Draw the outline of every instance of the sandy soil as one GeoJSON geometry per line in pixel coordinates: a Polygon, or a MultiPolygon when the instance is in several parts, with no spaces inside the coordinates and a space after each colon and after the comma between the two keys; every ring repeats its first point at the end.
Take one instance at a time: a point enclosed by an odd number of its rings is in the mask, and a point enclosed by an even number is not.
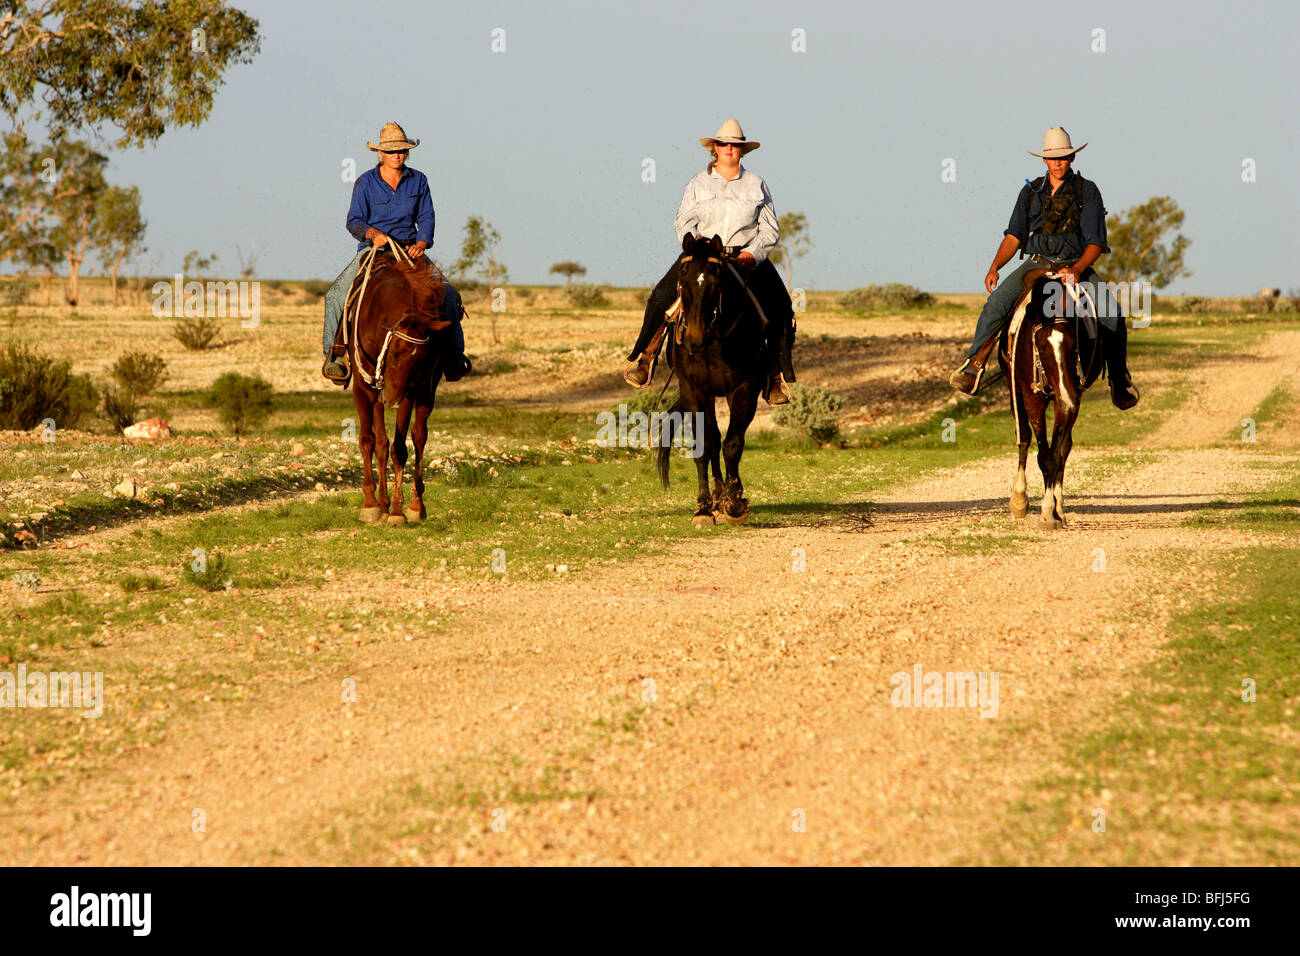
{"type": "MultiPolygon", "coordinates": [[[[1296,367],[1294,333],[1259,349],[1261,375],[1205,375],[1199,401],[1169,418],[1140,464],[1107,478],[1110,454],[1076,450],[1067,484],[1068,530],[1050,533],[1008,517],[1005,498],[1014,467],[1012,451],[958,471],[929,473],[877,495],[872,526],[849,518],[823,526],[702,533],[656,559],[629,560],[616,577],[537,584],[489,583],[423,594],[460,612],[446,632],[367,642],[347,663],[271,699],[224,706],[153,749],[122,757],[74,790],[17,796],[0,824],[4,863],[164,864],[265,862],[824,863],[924,864],[982,857],[991,826],[1032,780],[1058,767],[1067,736],[1096,719],[1165,639],[1165,622],[1206,578],[1215,550],[1251,540],[1251,533],[1185,526],[1182,519],[1214,498],[1237,500],[1270,480],[1251,447],[1209,447],[1296,367]],[[995,719],[970,708],[893,707],[891,676],[918,666],[927,671],[998,672],[999,700],[995,719]],[[487,795],[481,800],[433,799],[453,782],[487,795]],[[503,781],[546,798],[498,801],[503,781]],[[1151,573],[1160,556],[1187,554],[1175,572],[1151,573]],[[340,703],[341,681],[357,680],[357,703],[340,703]],[[205,834],[190,830],[194,807],[208,814],[205,834]]],[[[342,572],[328,601],[381,600],[370,577],[342,572]]]]}

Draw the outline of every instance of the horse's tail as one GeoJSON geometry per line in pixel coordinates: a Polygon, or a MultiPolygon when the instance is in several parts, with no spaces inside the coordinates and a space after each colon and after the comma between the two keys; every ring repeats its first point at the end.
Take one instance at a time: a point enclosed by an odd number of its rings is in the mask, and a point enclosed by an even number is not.
{"type": "Polygon", "coordinates": [[[678,425],[683,419],[682,413],[685,409],[684,402],[680,394],[677,399],[662,420],[664,424],[659,440],[656,456],[657,471],[662,484],[666,490],[669,486],[669,468],[671,451],[678,425]]]}

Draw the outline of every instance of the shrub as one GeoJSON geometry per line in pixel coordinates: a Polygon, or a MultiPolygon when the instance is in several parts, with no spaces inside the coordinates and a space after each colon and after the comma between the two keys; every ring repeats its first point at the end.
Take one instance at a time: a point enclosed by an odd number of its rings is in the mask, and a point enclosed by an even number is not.
{"type": "Polygon", "coordinates": [[[123,591],[130,594],[142,591],[152,591],[163,590],[166,586],[162,580],[152,574],[138,575],[132,573],[127,573],[120,578],[118,582],[123,591]]]}
{"type": "Polygon", "coordinates": [[[9,306],[19,306],[25,304],[28,294],[32,288],[32,283],[22,278],[0,283],[0,305],[9,306]]]}
{"type": "Polygon", "coordinates": [[[121,432],[136,421],[138,410],[133,394],[127,388],[115,388],[110,386],[102,389],[104,417],[112,424],[116,431],[121,432]]]}
{"type": "Polygon", "coordinates": [[[323,297],[332,285],[332,281],[320,279],[303,280],[300,284],[303,291],[316,298],[323,297]]]}
{"type": "Polygon", "coordinates": [[[216,339],[220,331],[219,323],[213,318],[202,316],[182,318],[173,327],[173,336],[186,348],[190,350],[203,350],[209,347],[216,339]]]}
{"type": "Polygon", "coordinates": [[[166,363],[160,354],[151,354],[141,351],[125,352],[119,357],[110,370],[120,387],[134,397],[152,394],[155,390],[167,377],[166,363]]]}
{"type": "Polygon", "coordinates": [[[618,416],[620,404],[625,404],[629,415],[633,412],[641,412],[668,411],[678,399],[679,391],[675,388],[669,389],[663,396],[662,401],[659,401],[659,395],[662,388],[662,381],[634,392],[628,397],[613,406],[610,410],[614,415],[618,416]]]}
{"type": "Polygon", "coordinates": [[[228,576],[228,568],[224,555],[217,553],[213,553],[206,556],[203,563],[203,570],[199,571],[195,570],[192,563],[185,566],[184,575],[189,582],[207,591],[216,591],[228,588],[232,583],[228,576]]]}
{"type": "Polygon", "coordinates": [[[208,406],[216,408],[221,421],[237,435],[241,435],[260,424],[267,418],[273,409],[273,390],[271,384],[259,377],[242,375],[238,373],[228,372],[219,377],[207,391],[205,396],[208,406]]]}
{"type": "Polygon", "coordinates": [[[514,293],[520,298],[527,302],[531,302],[534,296],[534,290],[529,287],[518,287],[514,289],[514,293]]]}
{"type": "Polygon", "coordinates": [[[899,283],[888,283],[883,285],[871,285],[851,290],[838,297],[837,302],[842,307],[858,310],[885,308],[892,309],[908,309],[928,307],[934,303],[933,296],[912,286],[899,283]]]}
{"type": "Polygon", "coordinates": [[[1202,314],[1212,311],[1213,303],[1209,298],[1197,295],[1186,295],[1170,301],[1173,310],[1180,313],[1193,314],[1202,314]]]}
{"type": "Polygon", "coordinates": [[[571,304],[578,308],[587,308],[607,306],[608,302],[604,294],[608,287],[590,284],[583,283],[570,286],[566,291],[571,304]]]}
{"type": "Polygon", "coordinates": [[[773,415],[773,422],[780,426],[790,428],[821,442],[828,442],[834,439],[838,433],[839,414],[843,407],[843,400],[838,396],[822,389],[794,384],[789,386],[791,394],[789,404],[777,408],[773,415]]]}
{"type": "Polygon", "coordinates": [[[86,375],[71,375],[69,361],[52,359],[21,343],[13,342],[0,349],[0,429],[30,430],[47,418],[55,419],[56,427],[73,427],[85,414],[92,412],[97,402],[94,386],[86,375]]]}

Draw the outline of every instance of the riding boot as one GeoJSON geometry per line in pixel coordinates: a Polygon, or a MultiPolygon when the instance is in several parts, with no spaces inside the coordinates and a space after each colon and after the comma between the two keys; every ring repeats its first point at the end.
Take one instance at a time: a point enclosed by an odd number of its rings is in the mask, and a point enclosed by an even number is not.
{"type": "Polygon", "coordinates": [[[969,395],[974,395],[983,383],[985,366],[1000,340],[1000,331],[988,338],[966,362],[950,375],[949,383],[954,389],[969,395]]]}
{"type": "Polygon", "coordinates": [[[351,370],[346,346],[342,342],[342,322],[322,368],[322,374],[328,379],[345,387],[350,379],[351,370]]]}
{"type": "Polygon", "coordinates": [[[763,397],[768,404],[774,406],[788,405],[790,400],[783,384],[779,351],[774,351],[771,355],[767,380],[763,393],[763,397]]]}
{"type": "Polygon", "coordinates": [[[1140,397],[1139,391],[1133,384],[1127,368],[1126,360],[1127,342],[1127,330],[1125,321],[1121,319],[1115,332],[1101,328],[1105,340],[1107,372],[1109,380],[1112,403],[1121,410],[1126,410],[1136,405],[1140,397]]]}
{"type": "Polygon", "coordinates": [[[626,382],[634,388],[638,389],[647,387],[653,378],[654,370],[660,348],[669,323],[663,322],[652,336],[645,350],[625,368],[623,376],[626,382]]]}

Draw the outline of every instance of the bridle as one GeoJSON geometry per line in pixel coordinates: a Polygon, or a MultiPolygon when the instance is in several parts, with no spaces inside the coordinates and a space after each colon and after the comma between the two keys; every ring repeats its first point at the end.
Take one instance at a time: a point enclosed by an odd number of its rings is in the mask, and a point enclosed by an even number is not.
{"type": "MultiPolygon", "coordinates": [[[[712,339],[724,339],[732,334],[739,322],[743,310],[739,311],[726,330],[718,335],[716,329],[722,311],[724,282],[721,274],[718,283],[717,295],[710,320],[705,324],[704,335],[706,344],[712,339]]],[[[677,321],[674,338],[677,345],[683,346],[686,322],[685,309],[677,321]]],[[[706,255],[705,265],[711,264],[730,267],[734,275],[744,283],[732,264],[714,255],[706,255]]],[[[680,269],[676,290],[678,299],[682,297],[683,284],[680,269]]],[[[689,256],[681,265],[693,260],[696,256],[689,256]]]]}

